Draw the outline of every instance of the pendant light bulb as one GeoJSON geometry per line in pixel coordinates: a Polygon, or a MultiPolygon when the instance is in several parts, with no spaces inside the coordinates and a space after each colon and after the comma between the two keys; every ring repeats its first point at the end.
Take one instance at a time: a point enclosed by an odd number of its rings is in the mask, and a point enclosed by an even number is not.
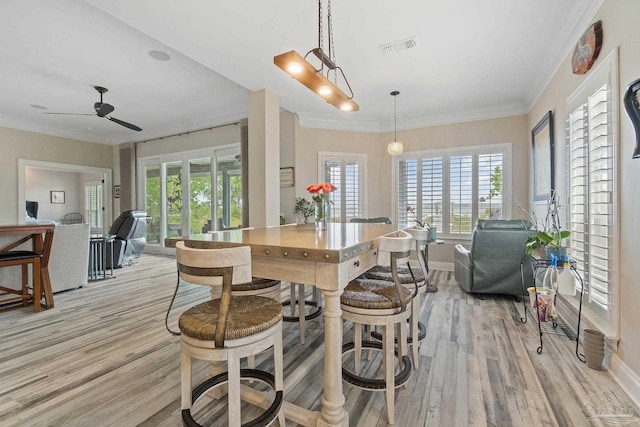
{"type": "Polygon", "coordinates": [[[394,98],[394,138],[393,142],[389,143],[387,149],[388,154],[393,156],[394,155],[400,155],[403,151],[403,144],[397,140],[397,96],[401,92],[397,91],[394,91],[390,93],[394,98]]]}

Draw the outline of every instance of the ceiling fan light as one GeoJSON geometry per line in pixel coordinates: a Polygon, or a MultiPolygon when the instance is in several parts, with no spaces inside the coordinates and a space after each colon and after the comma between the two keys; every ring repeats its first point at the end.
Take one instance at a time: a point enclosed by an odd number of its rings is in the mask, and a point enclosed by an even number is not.
{"type": "Polygon", "coordinates": [[[387,147],[387,151],[389,155],[397,155],[402,154],[403,150],[403,145],[401,142],[397,141],[392,141],[394,142],[389,143],[387,147]]]}
{"type": "Polygon", "coordinates": [[[353,110],[353,106],[349,103],[343,103],[340,107],[341,110],[347,112],[351,111],[353,110]]]}

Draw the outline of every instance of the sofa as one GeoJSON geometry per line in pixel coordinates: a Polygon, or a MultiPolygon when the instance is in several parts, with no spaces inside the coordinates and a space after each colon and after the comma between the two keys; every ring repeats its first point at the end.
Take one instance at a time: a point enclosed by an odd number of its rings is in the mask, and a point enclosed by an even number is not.
{"type": "Polygon", "coordinates": [[[479,220],[473,232],[470,250],[459,244],[454,247],[454,265],[455,279],[463,290],[470,293],[522,295],[526,293],[526,287],[532,286],[532,276],[530,263],[525,263],[525,291],[523,291],[520,268],[521,261],[525,254],[525,243],[529,236],[535,232],[530,222],[522,220],[479,220]]]}
{"type": "MultiPolygon", "coordinates": [[[[89,238],[90,228],[89,224],[74,224],[72,225],[56,225],[52,245],[49,263],[49,271],[53,293],[80,287],[87,284],[87,278],[89,251],[89,238]]],[[[0,282],[18,288],[20,283],[20,266],[8,267],[0,269],[0,282]]],[[[19,236],[5,236],[0,238],[0,247],[19,239],[19,236]]],[[[30,249],[30,244],[26,244],[19,249],[30,249]]]]}

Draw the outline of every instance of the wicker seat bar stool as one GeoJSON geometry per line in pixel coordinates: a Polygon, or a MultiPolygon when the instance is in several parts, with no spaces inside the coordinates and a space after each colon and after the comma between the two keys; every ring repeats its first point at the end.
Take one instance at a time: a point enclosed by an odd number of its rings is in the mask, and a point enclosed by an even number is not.
{"type": "Polygon", "coordinates": [[[284,426],[283,397],[283,354],[282,331],[282,307],[279,301],[259,295],[237,296],[232,293],[233,284],[251,283],[251,255],[249,246],[223,249],[198,249],[185,247],[184,242],[177,242],[176,249],[178,272],[178,280],[215,287],[222,287],[220,297],[199,304],[185,311],[179,318],[181,342],[181,402],[183,423],[188,426],[199,426],[191,412],[192,404],[213,388],[226,383],[228,396],[228,425],[236,427],[243,426],[266,426],[279,417],[280,424],[284,426]],[[276,393],[272,402],[260,416],[241,425],[241,378],[265,384],[276,393]],[[213,376],[192,390],[191,369],[193,358],[213,362],[227,362],[227,371],[213,376]],[[242,359],[262,352],[273,347],[274,374],[256,369],[240,369],[242,359]]]}
{"type": "MultiPolygon", "coordinates": [[[[343,364],[342,375],[344,380],[358,387],[370,390],[384,390],[389,424],[394,424],[395,415],[394,405],[395,389],[409,381],[412,368],[411,360],[407,354],[407,330],[404,326],[412,313],[412,303],[418,292],[418,286],[415,282],[413,291],[400,283],[397,271],[398,264],[407,263],[411,250],[412,236],[403,231],[399,231],[391,235],[380,238],[378,252],[378,263],[382,265],[390,264],[393,281],[367,279],[363,277],[351,281],[345,289],[341,297],[342,318],[353,323],[353,342],[343,344],[343,355],[353,352],[353,372],[347,368],[348,363],[343,364]],[[366,378],[360,375],[361,365],[361,353],[364,348],[382,350],[383,378],[366,378]],[[370,326],[381,326],[381,342],[362,341],[363,325],[370,326]],[[394,343],[396,325],[399,332],[397,351],[394,343]],[[399,362],[399,374],[395,373],[395,359],[399,362]]],[[[417,341],[417,327],[411,332],[415,341],[417,341]]]]}
{"type": "MultiPolygon", "coordinates": [[[[424,249],[426,246],[429,233],[428,229],[416,226],[405,229],[412,237],[415,243],[415,249],[420,268],[418,269],[411,269],[407,266],[398,266],[398,278],[401,283],[406,286],[413,287],[413,283],[418,283],[419,294],[430,292],[437,291],[436,287],[429,284],[427,278],[428,274],[424,254],[424,249]]],[[[418,344],[414,346],[412,336],[408,336],[408,341],[412,348],[412,356],[414,369],[418,369],[419,363],[418,353],[419,349],[419,343],[426,337],[426,329],[425,325],[417,320],[419,313],[420,298],[416,298],[413,302],[412,313],[416,313],[416,319],[413,314],[409,322],[412,328],[417,324],[418,332],[418,344]]],[[[380,280],[393,281],[390,267],[386,266],[377,266],[367,271],[364,275],[367,278],[380,280]]],[[[381,339],[381,335],[374,330],[371,334],[375,339],[381,339]]]]}

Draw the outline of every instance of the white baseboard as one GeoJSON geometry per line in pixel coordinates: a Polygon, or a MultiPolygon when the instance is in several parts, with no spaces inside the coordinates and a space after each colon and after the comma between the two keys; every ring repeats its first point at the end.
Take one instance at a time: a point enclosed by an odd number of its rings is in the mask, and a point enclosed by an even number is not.
{"type": "Polygon", "coordinates": [[[454,263],[446,262],[440,262],[430,261],[429,264],[429,269],[441,270],[446,271],[454,271],[454,263]]]}
{"type": "Polygon", "coordinates": [[[634,372],[614,353],[612,353],[610,359],[609,367],[608,371],[613,378],[627,394],[636,406],[636,407],[640,407],[640,376],[634,372]]]}

